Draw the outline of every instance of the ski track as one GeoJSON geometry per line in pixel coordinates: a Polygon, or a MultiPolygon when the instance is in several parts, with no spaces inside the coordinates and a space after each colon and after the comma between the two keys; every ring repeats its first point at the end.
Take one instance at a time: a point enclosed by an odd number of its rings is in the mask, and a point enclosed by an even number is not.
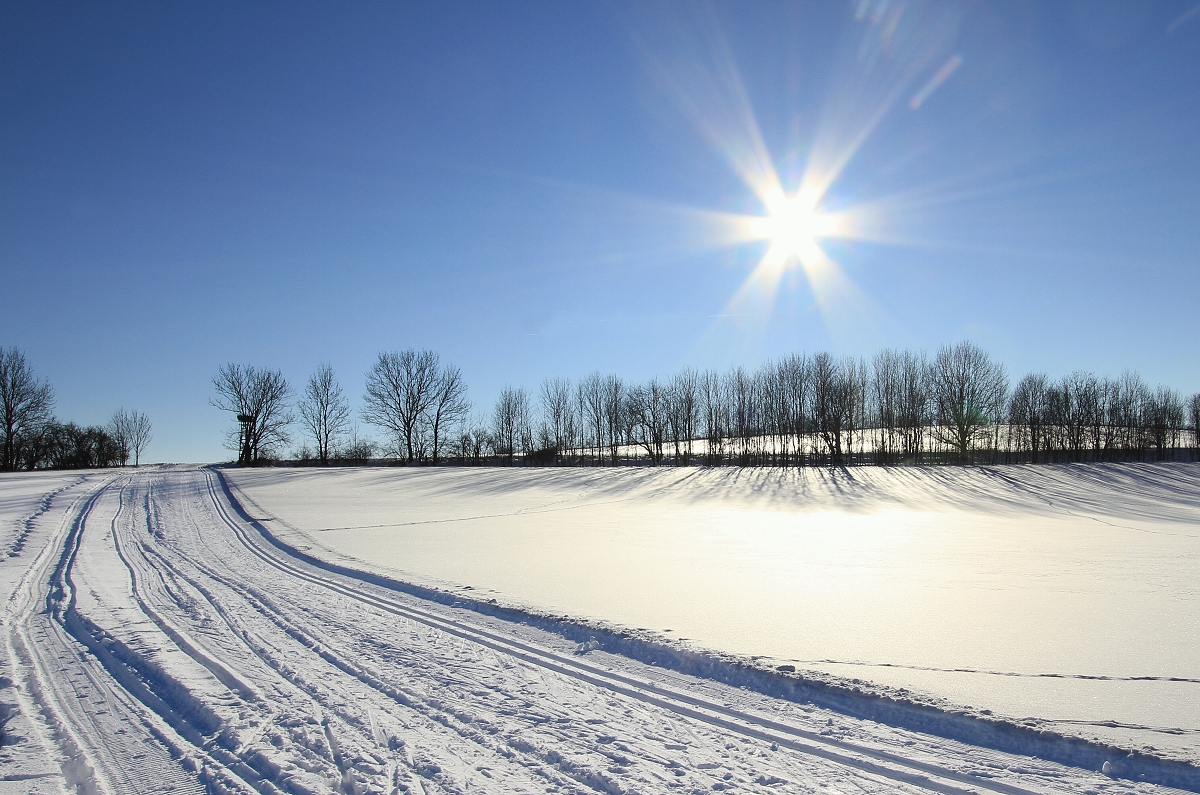
{"type": "MultiPolygon", "coordinates": [[[[50,491],[21,523],[15,551],[30,561],[3,611],[4,653],[18,708],[31,729],[22,741],[40,744],[57,765],[56,791],[88,793],[608,793],[709,792],[934,793],[1171,792],[1166,788],[907,731],[638,663],[527,625],[451,607],[311,565],[283,553],[243,518],[212,470],[191,468],[89,476],[50,491]]],[[[49,792],[46,773],[0,768],[0,792],[49,792]]]]}

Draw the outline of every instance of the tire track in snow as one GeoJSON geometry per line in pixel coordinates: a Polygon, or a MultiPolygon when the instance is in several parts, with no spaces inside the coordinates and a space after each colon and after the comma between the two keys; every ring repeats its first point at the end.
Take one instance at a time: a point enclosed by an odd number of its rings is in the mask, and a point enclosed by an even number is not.
{"type": "MultiPolygon", "coordinates": [[[[105,709],[89,708],[86,697],[73,706],[77,725],[89,720],[95,730],[87,733],[90,748],[104,747],[108,760],[103,780],[79,789],[86,794],[94,789],[121,794],[128,792],[204,792],[218,795],[247,794],[278,795],[280,790],[248,760],[221,746],[217,731],[224,725],[213,710],[150,656],[134,649],[77,609],[72,575],[96,501],[113,487],[112,480],[98,491],[76,518],[53,578],[47,602],[55,619],[51,626],[60,625],[74,640],[86,647],[99,666],[87,672],[92,686],[106,699],[105,709]],[[140,724],[169,753],[166,759],[149,754],[145,739],[128,733],[128,726],[140,724]],[[121,721],[115,726],[96,719],[121,704],[134,718],[121,721]]],[[[127,567],[134,600],[145,612],[147,608],[136,574],[121,550],[121,517],[128,504],[123,497],[129,481],[118,490],[117,509],[110,523],[110,540],[118,557],[127,567]]],[[[167,640],[173,642],[183,636],[164,631],[167,640]]]]}
{"type": "Polygon", "coordinates": [[[7,557],[16,557],[20,555],[39,518],[49,511],[54,499],[60,494],[69,489],[86,482],[86,477],[80,476],[78,479],[44,495],[37,508],[34,512],[16,523],[18,530],[7,551],[7,557]]]}
{"type": "Polygon", "coordinates": [[[9,649],[23,664],[25,683],[62,753],[61,765],[65,782],[83,794],[172,791],[201,792],[195,782],[172,757],[178,756],[181,744],[172,729],[131,694],[122,681],[115,681],[95,647],[75,636],[82,628],[77,616],[63,615],[74,602],[74,589],[69,574],[88,517],[113,482],[110,478],[89,494],[76,500],[27,573],[8,608],[9,649]],[[43,612],[35,607],[40,602],[47,607],[43,612]],[[81,653],[80,644],[92,653],[81,653]]]}
{"type": "MultiPolygon", "coordinates": [[[[375,673],[363,669],[336,651],[337,644],[312,637],[312,627],[301,629],[287,618],[288,612],[275,605],[270,597],[251,586],[244,586],[197,560],[188,559],[188,563],[207,579],[241,596],[253,613],[259,614],[276,626],[286,638],[319,657],[334,671],[351,676],[354,683],[368,686],[400,705],[411,709],[427,723],[428,731],[440,732],[448,729],[461,738],[500,758],[513,756],[514,752],[507,747],[498,747],[460,717],[452,708],[422,694],[386,683],[375,673]]],[[[374,729],[356,712],[345,707],[347,703],[331,685],[329,677],[305,675],[291,667],[278,650],[271,648],[243,625],[206,586],[185,574],[158,553],[148,550],[159,562],[201,593],[244,647],[282,680],[309,699],[322,712],[336,716],[345,726],[375,739],[374,729]]],[[[407,760],[410,776],[401,776],[399,767],[389,762],[392,781],[421,790],[420,777],[439,773],[438,766],[423,761],[419,753],[414,757],[406,742],[402,759],[407,760]]],[[[435,783],[426,778],[425,788],[435,792],[457,792],[458,788],[443,778],[435,783]]],[[[545,760],[516,752],[528,760],[521,765],[532,768],[545,760]]],[[[333,732],[327,720],[321,720],[327,737],[333,732]]],[[[565,786],[566,780],[554,779],[548,783],[565,786]]],[[[344,776],[347,771],[345,765],[338,763],[344,776]]]]}
{"type": "MultiPolygon", "coordinates": [[[[232,614],[241,612],[240,606],[226,605],[212,588],[227,589],[241,598],[255,611],[262,612],[261,608],[241,585],[191,556],[183,555],[183,559],[200,577],[191,577],[162,553],[142,543],[140,548],[147,562],[165,581],[167,573],[194,590],[211,608],[236,644],[220,643],[223,653],[236,659],[248,655],[262,663],[264,671],[274,678],[275,684],[263,684],[261,674],[257,680],[261,692],[271,695],[258,713],[264,727],[260,734],[264,737],[280,726],[296,740],[297,725],[301,734],[317,726],[323,747],[312,746],[310,737],[287,749],[277,737],[270,742],[284,752],[282,759],[308,772],[318,772],[304,757],[311,761],[313,751],[337,770],[340,782],[332,786],[335,791],[349,793],[376,792],[380,782],[365,782],[355,765],[361,758],[356,750],[353,760],[346,754],[334,751],[336,739],[344,730],[363,730],[358,716],[348,709],[325,677],[305,677],[288,665],[286,652],[274,646],[232,614]],[[297,707],[294,699],[299,696],[310,708],[297,707]],[[335,727],[329,719],[331,714],[342,723],[335,727]],[[286,695],[277,686],[284,682],[289,689],[286,695]]],[[[242,777],[258,782],[260,791],[275,792],[272,782],[291,792],[310,792],[309,785],[288,778],[295,775],[264,754],[263,746],[254,742],[244,743],[239,740],[236,754],[229,752],[244,769],[242,777]]],[[[386,772],[390,792],[412,783],[396,769],[394,762],[379,759],[381,772],[386,772]]],[[[159,512],[151,504],[148,508],[147,532],[162,541],[167,537],[159,523],[159,512]]],[[[282,636],[311,652],[309,647],[284,631],[282,636]]],[[[220,554],[213,549],[213,560],[220,560],[220,554]]],[[[204,543],[203,532],[196,535],[204,543]]]]}
{"type": "Polygon", "coordinates": [[[139,576],[132,562],[125,552],[121,542],[118,521],[125,506],[125,491],[129,484],[122,484],[119,496],[118,512],[114,516],[111,523],[112,538],[116,554],[128,571],[133,597],[142,611],[159,629],[170,640],[182,651],[210,672],[217,680],[246,701],[252,702],[260,700],[256,692],[223,665],[202,651],[151,607],[143,596],[139,584],[139,576]]]}
{"type": "MultiPolygon", "coordinates": [[[[155,475],[136,480],[165,501],[158,505],[131,486],[119,499],[126,519],[114,520],[114,548],[96,532],[110,502],[94,513],[87,555],[80,556],[81,589],[126,565],[137,594],[122,596],[114,614],[144,606],[264,699],[210,702],[239,722],[238,757],[189,750],[164,724],[163,734],[205,763],[201,778],[211,792],[250,792],[249,781],[261,792],[450,792],[585,791],[619,793],[701,785],[752,791],[812,789],[816,782],[840,792],[910,791],[909,785],[947,794],[998,789],[969,774],[963,786],[928,774],[924,785],[873,772],[814,755],[768,754],[765,744],[790,749],[788,725],[732,709],[759,722],[748,726],[731,717],[706,713],[723,695],[710,695],[691,708],[700,718],[676,710],[685,681],[656,685],[631,675],[626,694],[610,686],[613,672],[559,651],[423,610],[406,596],[369,602],[375,587],[283,557],[239,521],[216,491],[210,473],[195,472],[177,486],[155,475]],[[296,788],[274,762],[302,761],[287,744],[271,757],[274,730],[312,713],[317,717],[308,736],[338,749],[340,782],[296,788]],[[379,765],[369,784],[355,773],[361,748],[376,748],[379,765]],[[385,691],[402,687],[416,708],[397,710],[385,691]],[[293,564],[311,576],[298,579],[278,564],[293,564]],[[246,765],[252,763],[276,771],[262,779],[246,765]],[[578,665],[610,683],[588,681],[578,665]],[[404,738],[398,749],[382,750],[394,738],[404,738]],[[655,701],[648,687],[665,694],[655,701]]],[[[912,749],[927,759],[978,768],[984,776],[1038,775],[1037,792],[1062,786],[1053,778],[1079,783],[1070,771],[969,749],[947,755],[934,745],[912,749]]],[[[110,692],[93,687],[100,705],[76,698],[79,711],[125,709],[132,722],[154,723],[156,716],[120,688],[110,692]]],[[[841,742],[847,726],[893,750],[901,742],[849,719],[831,730],[842,737],[817,739],[817,748],[890,769],[890,764],[822,743],[841,742]]],[[[155,649],[161,637],[178,647],[172,636],[148,616],[136,622],[155,649]]],[[[111,689],[111,677],[92,662],[99,684],[111,689]]],[[[171,649],[181,673],[197,667],[171,649]]],[[[104,786],[111,792],[147,791],[147,786],[104,786]]],[[[103,605],[93,618],[102,625],[108,613],[103,605]]],[[[93,744],[103,732],[83,735],[93,744]]]]}
{"type": "MultiPolygon", "coordinates": [[[[787,747],[802,753],[900,783],[950,795],[986,790],[1011,795],[1034,795],[1032,790],[997,781],[991,781],[964,773],[829,737],[727,707],[721,704],[679,692],[549,652],[527,644],[347,587],[327,576],[322,577],[278,559],[258,547],[222,503],[211,470],[205,470],[210,496],[221,518],[254,556],[289,575],[316,584],[354,599],[537,666],[621,694],[711,726],[787,747]],[[957,784],[965,784],[977,790],[962,789],[957,784]]],[[[227,486],[222,491],[226,499],[233,501],[227,486]]],[[[256,529],[265,534],[260,524],[256,529]]]]}

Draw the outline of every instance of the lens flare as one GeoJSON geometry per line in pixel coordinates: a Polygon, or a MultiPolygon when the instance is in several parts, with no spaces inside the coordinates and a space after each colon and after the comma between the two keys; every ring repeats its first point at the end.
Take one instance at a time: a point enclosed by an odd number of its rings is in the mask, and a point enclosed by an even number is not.
{"type": "Polygon", "coordinates": [[[785,143],[793,154],[777,159],[768,144],[715,10],[702,4],[694,15],[646,26],[656,34],[644,44],[649,71],[664,92],[728,164],[756,201],[758,212],[704,214],[712,229],[710,237],[734,245],[763,245],[762,253],[720,315],[741,318],[749,325],[765,324],[775,309],[781,290],[804,282],[830,333],[837,337],[859,335],[876,326],[880,313],[832,254],[835,241],[875,241],[894,232],[895,224],[884,223],[892,205],[866,191],[837,188],[852,160],[898,106],[917,113],[965,62],[953,48],[961,13],[954,5],[897,3],[886,0],[858,0],[831,69],[827,97],[810,131],[801,133],[799,126],[785,143]]]}

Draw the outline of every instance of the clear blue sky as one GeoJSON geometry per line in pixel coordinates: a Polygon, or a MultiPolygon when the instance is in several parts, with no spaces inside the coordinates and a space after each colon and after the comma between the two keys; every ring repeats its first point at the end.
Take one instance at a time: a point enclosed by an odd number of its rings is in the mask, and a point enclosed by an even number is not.
{"type": "Polygon", "coordinates": [[[1057,376],[1079,367],[1114,376],[1126,367],[1187,393],[1200,390],[1200,79],[1200,5],[1184,2],[894,3],[852,0],[826,3],[644,3],[113,4],[5,3],[0,9],[0,345],[19,347],[57,390],[59,418],[99,424],[119,405],[148,412],[156,428],[149,460],[220,461],[227,416],[209,406],[212,376],[225,361],[280,368],[297,387],[321,361],[330,361],[356,405],[365,373],[378,351],[429,347],[462,368],[475,403],[488,409],[503,384],[535,388],[545,376],[579,377],[597,369],[637,380],[681,367],[752,366],[793,350],[869,355],[884,345],[924,349],[969,337],[1006,363],[1013,378],[1035,368],[1057,376]],[[822,186],[816,210],[843,219],[836,233],[817,241],[829,258],[816,278],[794,261],[769,279],[752,278],[769,244],[730,235],[730,216],[764,216],[763,175],[791,193],[813,178],[822,186]]]}

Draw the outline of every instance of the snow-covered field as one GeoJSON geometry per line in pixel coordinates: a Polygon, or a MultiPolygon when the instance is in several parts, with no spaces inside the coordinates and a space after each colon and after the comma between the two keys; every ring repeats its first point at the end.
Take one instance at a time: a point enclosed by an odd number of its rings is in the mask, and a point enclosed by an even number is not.
{"type": "Polygon", "coordinates": [[[1200,749],[1200,470],[1193,465],[832,470],[529,470],[262,470],[229,473],[281,536],[321,557],[445,588],[467,585],[504,603],[655,632],[686,644],[872,683],[882,689],[915,691],[919,699],[1021,720],[1031,717],[1054,731],[1198,761],[1200,749]]]}
{"type": "MultiPolygon", "coordinates": [[[[661,627],[683,631],[683,598],[706,598],[713,605],[782,592],[795,576],[782,561],[764,569],[758,585],[744,568],[764,555],[753,547],[810,551],[804,574],[835,566],[873,596],[858,597],[859,622],[827,627],[814,636],[842,639],[835,650],[876,648],[850,644],[849,636],[870,630],[872,609],[900,613],[863,570],[876,567],[882,577],[899,581],[884,562],[922,535],[916,523],[874,544],[870,522],[884,504],[899,515],[919,505],[931,519],[961,510],[931,499],[956,492],[955,472],[940,486],[913,472],[909,490],[892,496],[887,474],[854,473],[859,489],[834,479],[804,487],[847,497],[821,515],[806,545],[783,540],[800,514],[794,484],[761,473],[407,472],[220,472],[204,468],[0,476],[0,588],[5,600],[0,644],[0,792],[1168,792],[1162,781],[1200,791],[1196,767],[920,707],[773,670],[776,659],[742,666],[735,658],[688,654],[647,634],[605,631],[641,604],[661,627]],[[631,591],[573,613],[597,626],[551,617],[607,580],[609,591],[631,591]],[[667,560],[678,559],[662,576],[677,577],[679,570],[710,561],[691,581],[667,579],[656,592],[631,592],[667,560]],[[673,550],[661,545],[680,538],[675,509],[690,505],[695,540],[673,550]],[[321,531],[383,516],[389,529],[321,531]],[[756,531],[736,532],[738,514],[775,522],[756,531]],[[373,546],[336,551],[355,536],[375,532],[373,546]],[[352,561],[357,569],[378,568],[394,579],[339,568],[333,557],[352,561]],[[839,542],[836,514],[862,522],[839,542]],[[458,582],[455,592],[422,590],[418,585],[458,582]],[[517,612],[489,602],[525,603],[536,611],[517,612]],[[724,549],[726,562],[711,570],[712,549],[724,549]],[[437,569],[438,557],[464,561],[437,569]]],[[[1125,612],[1152,605],[1160,592],[1175,600],[1178,634],[1192,625],[1195,593],[1179,591],[1178,574],[1196,539],[1183,531],[1193,491],[1189,469],[1088,470],[1083,476],[1138,484],[1104,519],[1157,534],[1149,545],[1164,566],[1125,612]]],[[[984,489],[961,502],[984,516],[992,509],[1032,516],[1035,497],[984,489]]],[[[1157,645],[1162,627],[1108,615],[1098,628],[1116,646],[1136,623],[1146,645],[1157,645]]],[[[1079,476],[1062,476],[1054,503],[1081,513],[1100,488],[1079,492],[1079,476]]],[[[759,643],[758,612],[795,615],[788,605],[761,603],[729,639],[759,643]]],[[[1096,544],[1092,557],[1110,555],[1108,569],[1143,566],[1132,562],[1144,544],[1122,551],[1114,538],[1096,544]]],[[[919,540],[928,555],[948,543],[951,525],[934,523],[919,540]]],[[[1120,578],[1080,567],[1069,581],[1093,581],[1097,594],[1120,578]]],[[[828,570],[812,597],[833,588],[846,600],[858,593],[828,570]]],[[[1168,659],[1162,652],[1120,657],[1130,666],[1168,659]]],[[[837,609],[837,594],[824,593],[810,611],[837,609]]],[[[967,575],[944,574],[936,588],[956,588],[967,575]]],[[[969,613],[966,607],[947,617],[946,635],[969,613]]],[[[1183,639],[1168,653],[1194,657],[1183,639]]],[[[1026,600],[1037,615],[1055,607],[1026,600]]],[[[1034,548],[1030,565],[1055,544],[1034,548]]],[[[944,550],[939,566],[962,559],[944,550]]],[[[998,557],[995,584],[1007,583],[998,557]]],[[[698,645],[721,646],[715,634],[698,645]]]]}

